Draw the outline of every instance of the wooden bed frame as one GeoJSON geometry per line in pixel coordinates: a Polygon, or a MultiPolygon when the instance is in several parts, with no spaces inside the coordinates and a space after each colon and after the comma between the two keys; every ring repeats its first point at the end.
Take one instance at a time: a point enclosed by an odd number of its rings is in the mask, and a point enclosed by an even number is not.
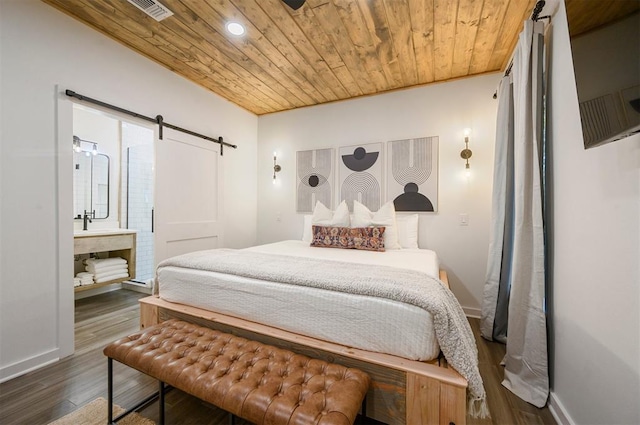
{"type": "MultiPolygon", "coordinates": [[[[312,357],[360,369],[368,373],[372,381],[367,397],[367,417],[392,425],[423,425],[429,424],[466,425],[466,395],[467,381],[456,371],[448,367],[444,358],[428,362],[414,361],[395,356],[361,350],[312,338],[253,322],[194,307],[165,301],[156,296],[140,299],[141,311],[141,327],[145,328],[172,318],[176,318],[268,344],[280,347],[312,357]]],[[[441,270],[440,279],[448,285],[446,273],[441,270]]]]}

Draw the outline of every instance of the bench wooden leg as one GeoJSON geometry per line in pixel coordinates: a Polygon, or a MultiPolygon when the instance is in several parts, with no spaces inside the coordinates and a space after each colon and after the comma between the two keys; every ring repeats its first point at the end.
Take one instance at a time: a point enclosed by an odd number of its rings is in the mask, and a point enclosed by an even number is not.
{"type": "Polygon", "coordinates": [[[108,357],[108,407],[107,405],[108,411],[108,423],[109,425],[113,424],[113,359],[108,357]]]}
{"type": "Polygon", "coordinates": [[[159,381],[159,425],[164,425],[165,423],[165,411],[164,407],[165,403],[165,394],[164,383],[161,381],[159,381]]]}

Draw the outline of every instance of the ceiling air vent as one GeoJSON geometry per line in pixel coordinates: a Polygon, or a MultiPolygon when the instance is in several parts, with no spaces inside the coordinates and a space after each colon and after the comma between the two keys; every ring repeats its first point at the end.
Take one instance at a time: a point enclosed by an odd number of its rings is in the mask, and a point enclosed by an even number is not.
{"type": "Polygon", "coordinates": [[[126,0],[153,18],[157,21],[160,21],[174,14],[168,8],[157,1],[153,0],[126,0]]]}

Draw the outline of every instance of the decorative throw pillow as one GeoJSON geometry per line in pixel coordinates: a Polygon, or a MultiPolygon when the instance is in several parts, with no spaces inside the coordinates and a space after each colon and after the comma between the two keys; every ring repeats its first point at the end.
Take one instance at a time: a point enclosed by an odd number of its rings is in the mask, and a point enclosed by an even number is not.
{"type": "Polygon", "coordinates": [[[350,223],[349,212],[345,200],[336,208],[335,212],[331,211],[321,202],[317,201],[313,214],[304,216],[303,232],[302,241],[304,242],[311,243],[313,235],[312,232],[312,225],[339,226],[349,227],[350,223]]]}
{"type": "Polygon", "coordinates": [[[312,218],[312,224],[317,225],[330,226],[349,227],[350,223],[349,212],[346,202],[342,201],[338,206],[335,211],[332,211],[319,201],[318,201],[315,206],[312,218]]]}
{"type": "Polygon", "coordinates": [[[403,249],[418,249],[418,238],[419,218],[418,214],[402,215],[396,214],[396,220],[398,236],[398,242],[403,249]]]}
{"type": "Polygon", "coordinates": [[[401,247],[398,241],[395,210],[392,200],[386,203],[376,212],[372,212],[364,205],[358,201],[354,201],[353,216],[352,227],[384,226],[386,228],[385,235],[385,245],[386,249],[400,249],[401,247]]]}
{"type": "Polygon", "coordinates": [[[312,236],[311,246],[320,247],[367,250],[372,251],[385,251],[384,241],[385,227],[379,227],[352,228],[346,227],[320,226],[314,225],[312,227],[313,238],[312,236]]]}

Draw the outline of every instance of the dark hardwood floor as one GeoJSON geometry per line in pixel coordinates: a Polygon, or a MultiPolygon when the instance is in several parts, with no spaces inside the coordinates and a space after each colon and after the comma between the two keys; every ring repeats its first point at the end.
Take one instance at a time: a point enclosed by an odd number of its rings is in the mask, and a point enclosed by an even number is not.
{"type": "MultiPolygon", "coordinates": [[[[56,363],[11,380],[0,385],[0,425],[44,425],[69,413],[99,397],[106,397],[107,380],[106,359],[102,353],[102,347],[113,340],[134,332],[139,329],[139,310],[137,300],[147,295],[125,290],[120,290],[76,301],[75,320],[76,352],[71,356],[56,363]]],[[[468,419],[468,423],[481,425],[496,424],[544,424],[555,425],[555,421],[547,408],[539,409],[521,400],[501,386],[502,368],[499,364],[505,353],[504,345],[483,340],[479,335],[479,320],[469,319],[477,341],[481,373],[485,382],[492,418],[488,420],[468,419]]],[[[220,425],[228,423],[228,414],[178,390],[172,390],[166,396],[166,420],[168,424],[220,425]]],[[[157,389],[157,381],[114,361],[115,402],[124,407],[131,406],[157,389]]],[[[140,412],[143,416],[158,421],[157,405],[155,403],[140,412]]],[[[238,425],[247,424],[242,421],[236,421],[238,425]]]]}

